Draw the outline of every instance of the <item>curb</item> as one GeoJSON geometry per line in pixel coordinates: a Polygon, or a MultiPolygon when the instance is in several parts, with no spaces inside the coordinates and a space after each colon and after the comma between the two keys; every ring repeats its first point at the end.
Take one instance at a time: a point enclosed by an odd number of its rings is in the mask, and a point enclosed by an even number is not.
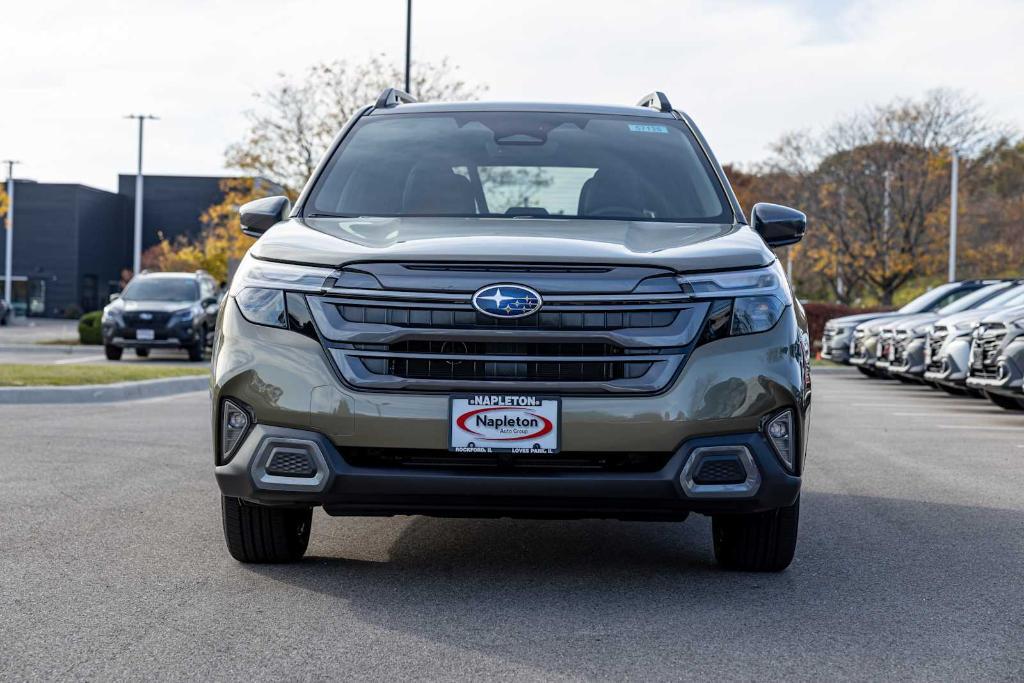
{"type": "Polygon", "coordinates": [[[27,404],[65,404],[118,402],[161,397],[179,394],[209,390],[209,376],[190,376],[126,382],[102,385],[15,387],[0,387],[0,405],[27,404]]]}

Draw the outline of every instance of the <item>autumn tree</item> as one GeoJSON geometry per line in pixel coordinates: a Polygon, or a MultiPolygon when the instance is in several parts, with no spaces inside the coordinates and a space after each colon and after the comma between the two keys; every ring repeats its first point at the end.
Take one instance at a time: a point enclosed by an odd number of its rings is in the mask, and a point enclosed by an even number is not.
{"type": "Polygon", "coordinates": [[[238,209],[241,205],[256,198],[267,196],[269,192],[265,181],[249,178],[223,179],[219,185],[224,194],[221,202],[208,208],[200,217],[202,228],[199,236],[191,240],[182,234],[174,240],[163,239],[143,254],[143,266],[150,269],[165,271],[193,271],[199,269],[206,270],[219,281],[227,281],[231,264],[238,262],[255,240],[243,234],[240,228],[238,209]]]}
{"type": "MultiPolygon", "coordinates": [[[[254,176],[269,179],[283,186],[291,197],[295,197],[344,123],[364,105],[373,103],[383,89],[403,82],[404,74],[398,62],[380,54],[361,62],[337,61],[312,65],[299,78],[281,73],[274,84],[264,92],[255,94],[256,106],[246,114],[250,126],[242,139],[229,147],[226,154],[227,164],[254,176]]],[[[457,67],[445,59],[435,64],[418,62],[414,71],[411,86],[414,96],[423,101],[472,100],[486,88],[469,84],[459,78],[457,67]]]]}
{"type": "Polygon", "coordinates": [[[882,304],[890,304],[898,290],[916,277],[940,271],[949,245],[944,228],[948,223],[951,153],[954,148],[960,152],[962,177],[967,185],[1004,144],[1004,133],[993,126],[975,101],[948,90],[935,90],[918,100],[900,99],[842,119],[817,136],[808,133],[786,136],[776,146],[772,158],[758,169],[758,183],[775,186],[773,195],[808,212],[812,227],[802,247],[808,265],[837,300],[847,303],[864,294],[874,295],[882,304]]]}

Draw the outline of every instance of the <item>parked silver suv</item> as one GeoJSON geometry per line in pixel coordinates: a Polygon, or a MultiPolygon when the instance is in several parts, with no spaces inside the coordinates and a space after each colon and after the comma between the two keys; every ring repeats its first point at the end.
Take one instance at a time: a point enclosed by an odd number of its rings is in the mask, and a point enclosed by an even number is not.
{"type": "Polygon", "coordinates": [[[293,207],[282,197],[259,200],[241,208],[243,229],[259,238],[238,269],[219,319],[212,367],[215,472],[222,492],[227,548],[241,562],[295,561],[306,549],[314,505],[331,515],[425,515],[683,520],[691,511],[712,516],[715,555],[725,567],[777,571],[789,565],[795,549],[811,390],[806,320],[770,247],[796,243],[806,230],[803,213],[771,204],[754,205],[749,223],[694,122],[657,92],[635,107],[535,104],[415,104],[403,93],[389,90],[346,125],[293,207]]]}

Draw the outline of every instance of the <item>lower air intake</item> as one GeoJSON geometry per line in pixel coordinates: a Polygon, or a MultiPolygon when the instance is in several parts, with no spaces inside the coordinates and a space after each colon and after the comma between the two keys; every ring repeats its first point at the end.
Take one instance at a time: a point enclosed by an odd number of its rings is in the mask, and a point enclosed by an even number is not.
{"type": "Polygon", "coordinates": [[[728,455],[726,456],[710,456],[703,459],[699,468],[692,480],[697,484],[738,484],[746,481],[746,471],[736,456],[728,455]]]}
{"type": "Polygon", "coordinates": [[[285,450],[275,450],[265,468],[267,473],[275,476],[296,477],[312,477],[316,472],[316,467],[307,453],[285,450]]]}

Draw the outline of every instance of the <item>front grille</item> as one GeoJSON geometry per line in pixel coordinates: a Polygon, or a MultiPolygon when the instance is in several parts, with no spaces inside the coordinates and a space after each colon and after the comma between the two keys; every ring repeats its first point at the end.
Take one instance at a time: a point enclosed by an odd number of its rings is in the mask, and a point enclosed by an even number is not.
{"type": "Polygon", "coordinates": [[[654,472],[662,469],[672,457],[671,453],[625,452],[566,452],[544,456],[509,454],[471,453],[457,454],[446,451],[427,449],[398,449],[349,447],[342,449],[343,459],[352,466],[397,469],[469,470],[499,474],[503,472],[546,471],[654,472]]]}
{"type": "Polygon", "coordinates": [[[943,362],[940,356],[940,351],[947,337],[947,331],[943,328],[936,328],[935,331],[929,334],[926,341],[927,347],[926,355],[929,360],[926,370],[937,372],[943,370],[943,362]]]}
{"type": "Polygon", "coordinates": [[[172,315],[167,312],[151,312],[133,311],[131,312],[126,312],[122,315],[127,326],[134,327],[149,328],[157,326],[165,326],[172,315]],[[148,315],[148,319],[143,318],[148,315]]]}
{"type": "Polygon", "coordinates": [[[531,270],[516,271],[517,266],[482,274],[472,265],[419,266],[377,265],[380,279],[406,285],[403,289],[377,291],[335,287],[325,295],[306,297],[319,333],[343,380],[356,387],[377,390],[443,392],[483,390],[590,393],[657,393],[665,388],[685,361],[704,324],[710,304],[689,300],[670,277],[671,288],[656,288],[648,273],[661,277],[660,271],[607,269],[558,275],[558,269],[544,268],[534,275],[531,270]],[[544,298],[543,308],[536,314],[516,319],[494,318],[475,311],[470,300],[482,282],[502,280],[536,288],[544,298]],[[615,273],[630,275],[623,294],[608,291],[622,283],[615,273]],[[544,290],[550,280],[553,291],[544,290]],[[413,281],[408,271],[417,271],[413,281]]]}
{"type": "Polygon", "coordinates": [[[899,367],[904,366],[907,347],[910,341],[908,336],[902,334],[893,338],[890,343],[892,347],[889,357],[894,366],[899,367]]]}
{"type": "Polygon", "coordinates": [[[979,329],[972,344],[971,360],[972,360],[970,372],[972,376],[991,379],[999,378],[999,371],[997,361],[1002,344],[1007,332],[1005,325],[998,324],[989,324],[979,329]]]}
{"type": "Polygon", "coordinates": [[[473,310],[463,310],[447,308],[420,308],[351,304],[343,304],[338,307],[342,318],[347,322],[361,324],[365,323],[417,329],[497,329],[558,331],[581,330],[608,330],[662,328],[671,325],[678,314],[677,310],[605,311],[571,312],[543,312],[524,318],[504,319],[488,316],[473,310]]]}
{"type": "Polygon", "coordinates": [[[441,380],[492,381],[498,380],[573,382],[602,382],[642,377],[650,368],[652,362],[619,360],[607,360],[608,357],[625,356],[629,350],[610,344],[598,343],[495,342],[457,339],[453,340],[410,340],[391,345],[352,345],[358,351],[380,351],[390,354],[408,354],[398,357],[360,358],[368,372],[410,379],[441,380]],[[488,360],[487,356],[499,357],[504,360],[488,360]]]}

